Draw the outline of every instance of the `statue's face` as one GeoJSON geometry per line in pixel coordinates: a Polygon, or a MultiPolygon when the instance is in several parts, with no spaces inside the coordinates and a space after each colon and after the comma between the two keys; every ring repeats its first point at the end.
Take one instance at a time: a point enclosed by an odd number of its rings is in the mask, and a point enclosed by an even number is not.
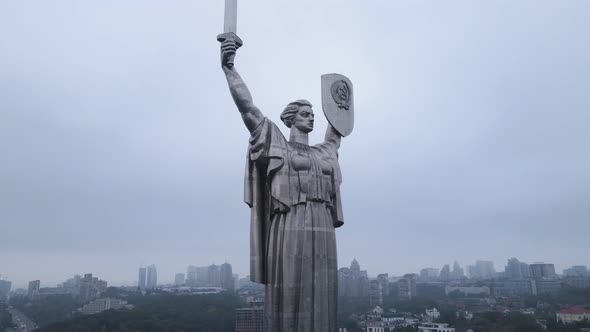
{"type": "Polygon", "coordinates": [[[314,120],[314,114],[312,108],[308,106],[300,106],[298,111],[293,120],[292,127],[295,127],[303,132],[308,133],[313,130],[314,120]]]}

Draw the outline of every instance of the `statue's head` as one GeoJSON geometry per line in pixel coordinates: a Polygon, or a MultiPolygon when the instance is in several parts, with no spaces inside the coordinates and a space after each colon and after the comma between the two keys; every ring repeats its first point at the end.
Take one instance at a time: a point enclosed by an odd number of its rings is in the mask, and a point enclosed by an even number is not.
{"type": "Polygon", "coordinates": [[[313,129],[314,119],[314,115],[312,105],[309,101],[301,99],[293,102],[289,103],[281,114],[280,118],[288,128],[294,127],[306,133],[310,133],[313,129]]]}

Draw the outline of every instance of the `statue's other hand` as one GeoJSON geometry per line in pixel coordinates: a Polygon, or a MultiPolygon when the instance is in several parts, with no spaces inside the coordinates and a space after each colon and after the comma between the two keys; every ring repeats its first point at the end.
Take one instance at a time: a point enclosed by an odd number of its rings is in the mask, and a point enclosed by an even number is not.
{"type": "Polygon", "coordinates": [[[235,41],[227,39],[221,43],[221,64],[223,68],[227,67],[231,67],[233,64],[234,59],[236,54],[237,46],[235,41]],[[231,64],[228,66],[228,62],[229,63],[231,64]]]}

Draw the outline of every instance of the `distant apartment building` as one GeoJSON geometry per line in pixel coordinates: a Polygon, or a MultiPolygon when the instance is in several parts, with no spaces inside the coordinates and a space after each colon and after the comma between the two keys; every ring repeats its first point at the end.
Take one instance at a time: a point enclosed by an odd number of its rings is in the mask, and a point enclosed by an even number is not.
{"type": "Polygon", "coordinates": [[[79,286],[79,294],[78,298],[81,303],[86,303],[99,298],[102,294],[106,292],[108,286],[106,281],[100,280],[96,277],[91,274],[85,274],[83,278],[80,279],[79,286]]]}
{"type": "Polygon", "coordinates": [[[445,293],[447,296],[452,293],[456,292],[461,293],[461,294],[466,296],[477,295],[483,295],[485,296],[490,295],[490,291],[489,287],[485,286],[477,287],[479,286],[456,286],[446,285],[445,288],[445,293]]]}
{"type": "Polygon", "coordinates": [[[220,276],[219,276],[221,288],[225,290],[233,291],[235,283],[234,282],[232,268],[231,264],[227,263],[222,264],[219,271],[220,276]]]}
{"type": "Polygon", "coordinates": [[[582,289],[585,288],[590,288],[590,277],[569,277],[565,279],[564,279],[563,283],[568,286],[574,288],[578,288],[582,289]]]}
{"type": "Polygon", "coordinates": [[[421,332],[455,332],[455,328],[448,327],[448,324],[442,323],[423,323],[418,326],[418,330],[421,332]]]}
{"type": "Polygon", "coordinates": [[[556,320],[564,324],[570,324],[575,322],[579,322],[585,320],[590,320],[590,310],[580,307],[576,306],[565,309],[556,312],[556,320]]]}
{"type": "Polygon", "coordinates": [[[417,274],[405,274],[398,282],[398,296],[400,300],[412,300],[416,295],[416,284],[417,274]]]}
{"type": "Polygon", "coordinates": [[[433,281],[438,279],[440,274],[440,270],[436,268],[422,268],[420,272],[420,279],[426,281],[433,281]]]}
{"type": "Polygon", "coordinates": [[[525,279],[519,280],[510,280],[495,282],[493,285],[493,292],[495,296],[514,296],[531,295],[536,294],[536,288],[533,280],[525,279]]]}
{"type": "Polygon", "coordinates": [[[390,288],[389,277],[387,273],[383,273],[385,274],[380,274],[377,276],[377,280],[378,280],[381,286],[382,294],[383,297],[389,296],[390,290],[390,288]]]}
{"type": "Polygon", "coordinates": [[[146,287],[146,268],[142,267],[139,268],[138,277],[138,287],[140,291],[144,291],[146,287]]]}
{"type": "Polygon", "coordinates": [[[460,280],[464,278],[465,276],[463,267],[462,269],[456,260],[453,265],[453,268],[450,274],[450,278],[453,280],[460,280]]]}
{"type": "Polygon", "coordinates": [[[372,306],[382,306],[383,304],[383,293],[381,284],[378,280],[374,279],[376,280],[370,280],[369,284],[370,288],[369,293],[369,304],[372,306]]]}
{"type": "Polygon", "coordinates": [[[539,263],[535,263],[529,265],[532,278],[537,280],[544,279],[556,279],[557,277],[555,270],[554,264],[539,263]]]}
{"type": "Polygon", "coordinates": [[[235,320],[236,332],[264,332],[264,303],[257,301],[250,302],[250,307],[236,309],[235,320]]]}
{"type": "Polygon", "coordinates": [[[534,295],[548,293],[557,293],[562,287],[561,281],[557,280],[535,280],[533,281],[534,289],[534,295]]]}
{"type": "Polygon", "coordinates": [[[175,280],[174,284],[177,286],[181,286],[185,284],[185,274],[183,273],[177,273],[175,276],[175,280]]]}
{"type": "Polygon", "coordinates": [[[349,267],[343,267],[338,270],[338,295],[345,297],[356,298],[360,300],[368,300],[370,290],[370,286],[366,271],[360,271],[360,265],[356,259],[354,259],[349,267]]]}
{"type": "Polygon", "coordinates": [[[590,276],[590,274],[586,266],[579,265],[577,266],[573,266],[567,269],[564,269],[563,273],[565,277],[586,277],[590,276]]]}
{"type": "Polygon", "coordinates": [[[37,299],[39,295],[40,287],[40,280],[33,280],[35,281],[30,281],[28,285],[28,291],[27,295],[29,299],[37,299]]]}
{"type": "Polygon", "coordinates": [[[86,315],[91,315],[99,313],[110,309],[117,310],[124,308],[127,304],[127,302],[123,300],[111,298],[100,298],[102,299],[97,299],[85,305],[81,308],[79,310],[80,313],[86,315]]]}
{"type": "Polygon", "coordinates": [[[477,260],[473,266],[468,266],[468,272],[470,278],[481,279],[486,279],[495,277],[496,273],[493,262],[484,260],[477,260]]]}
{"type": "Polygon", "coordinates": [[[516,258],[509,259],[505,268],[505,277],[509,279],[515,279],[517,280],[522,279],[526,279],[531,277],[529,265],[523,262],[521,262],[516,258]]]}
{"type": "Polygon", "coordinates": [[[10,281],[4,280],[0,280],[0,301],[6,301],[10,292],[11,288],[12,285],[10,281]]]}
{"type": "Polygon", "coordinates": [[[149,289],[155,289],[157,286],[157,270],[156,266],[152,264],[147,267],[147,271],[146,288],[149,289]]]}

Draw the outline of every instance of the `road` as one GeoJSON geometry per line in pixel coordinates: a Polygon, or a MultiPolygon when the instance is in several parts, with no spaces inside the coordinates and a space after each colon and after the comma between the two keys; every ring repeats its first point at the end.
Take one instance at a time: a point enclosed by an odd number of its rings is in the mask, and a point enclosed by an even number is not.
{"type": "Polygon", "coordinates": [[[14,332],[32,332],[33,330],[38,328],[38,326],[21,312],[18,310],[11,307],[9,307],[9,311],[13,317],[13,321],[16,326],[16,328],[9,331],[14,332]]]}

